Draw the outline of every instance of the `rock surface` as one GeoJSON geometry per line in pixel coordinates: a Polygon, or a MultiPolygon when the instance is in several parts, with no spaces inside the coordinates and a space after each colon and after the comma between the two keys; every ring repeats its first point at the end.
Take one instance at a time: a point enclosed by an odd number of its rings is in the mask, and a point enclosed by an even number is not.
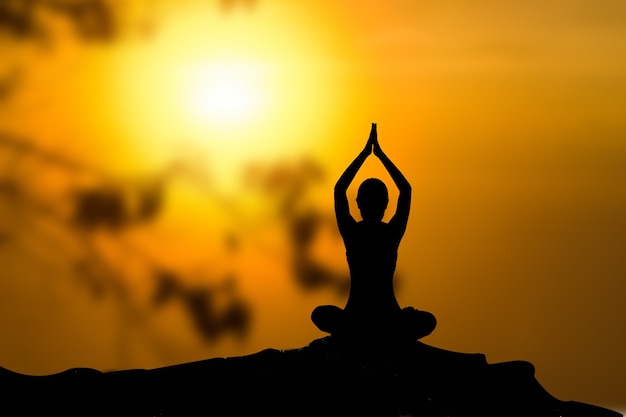
{"type": "Polygon", "coordinates": [[[15,416],[53,415],[70,416],[290,416],[428,416],[436,417],[511,416],[556,417],[560,416],[619,417],[620,413],[587,404],[557,399],[544,390],[534,376],[534,366],[528,362],[518,361],[489,364],[484,355],[452,352],[432,347],[421,342],[352,344],[336,342],[329,336],[298,349],[286,350],[269,349],[247,356],[210,359],[148,370],[138,369],[110,372],[79,368],[44,376],[30,376],[0,368],[3,414],[15,416]]]}

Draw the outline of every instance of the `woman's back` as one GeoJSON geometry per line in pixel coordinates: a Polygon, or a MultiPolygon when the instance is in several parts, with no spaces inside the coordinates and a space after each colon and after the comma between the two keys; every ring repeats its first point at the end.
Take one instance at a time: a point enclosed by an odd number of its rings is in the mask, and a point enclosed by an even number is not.
{"type": "Polygon", "coordinates": [[[346,310],[377,312],[395,311],[400,309],[395,297],[393,287],[393,278],[396,266],[398,244],[397,234],[390,225],[382,222],[368,222],[362,221],[355,224],[344,232],[344,242],[346,249],[346,255],[351,277],[351,285],[346,310]]]}

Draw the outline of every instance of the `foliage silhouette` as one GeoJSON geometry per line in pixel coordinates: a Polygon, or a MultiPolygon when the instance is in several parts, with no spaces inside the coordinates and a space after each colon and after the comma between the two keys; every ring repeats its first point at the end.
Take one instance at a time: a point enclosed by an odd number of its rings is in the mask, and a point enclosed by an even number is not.
{"type": "MultiPolygon", "coordinates": [[[[193,286],[186,284],[186,274],[172,267],[163,265],[164,262],[124,239],[125,233],[157,221],[166,208],[167,192],[174,179],[183,177],[204,189],[206,185],[206,175],[196,155],[172,161],[161,170],[139,179],[114,176],[104,170],[48,150],[26,139],[0,133],[0,208],[8,208],[12,216],[9,226],[0,228],[0,244],[24,251],[31,263],[39,263],[39,254],[28,253],[21,241],[28,239],[43,245],[57,261],[66,262],[71,266],[79,284],[86,289],[95,301],[112,300],[119,316],[119,358],[126,367],[126,340],[140,328],[148,329],[151,315],[173,302],[180,302],[201,340],[212,343],[232,333],[242,342],[250,328],[251,309],[246,299],[239,294],[235,276],[217,277],[202,277],[201,284],[193,286]],[[45,177],[49,172],[62,173],[67,180],[62,192],[53,198],[36,192],[38,176],[32,170],[45,177]],[[125,255],[118,259],[109,259],[95,242],[103,235],[125,255]],[[154,292],[153,299],[147,302],[137,295],[132,283],[142,279],[154,292]],[[126,268],[126,260],[142,267],[140,272],[126,268]],[[220,278],[225,282],[214,282],[220,278]]],[[[141,331],[150,345],[159,350],[158,336],[141,331]]],[[[49,273],[45,264],[41,269],[49,273]]]]}
{"type": "Polygon", "coordinates": [[[290,266],[294,279],[304,291],[312,291],[327,287],[342,295],[347,294],[350,286],[349,274],[341,270],[335,270],[314,257],[312,252],[319,236],[324,228],[330,228],[336,234],[335,220],[330,214],[310,204],[306,198],[307,192],[313,185],[321,183],[325,178],[325,172],[317,162],[307,157],[294,164],[280,162],[270,167],[263,167],[254,164],[249,166],[245,174],[245,181],[248,186],[263,193],[265,198],[271,200],[275,205],[272,215],[286,230],[286,236],[291,256],[287,261],[290,266]]]}

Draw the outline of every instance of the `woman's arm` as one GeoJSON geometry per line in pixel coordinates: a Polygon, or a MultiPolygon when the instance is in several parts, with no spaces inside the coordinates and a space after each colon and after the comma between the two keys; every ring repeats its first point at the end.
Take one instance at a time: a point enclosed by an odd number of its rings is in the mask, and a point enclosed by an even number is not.
{"type": "Polygon", "coordinates": [[[409,216],[411,200],[411,185],[401,172],[382,150],[378,142],[377,134],[375,134],[373,141],[373,154],[378,157],[381,162],[390,175],[395,184],[399,190],[399,197],[396,212],[389,223],[397,226],[401,238],[405,231],[409,216]]]}
{"type": "Polygon", "coordinates": [[[359,170],[368,156],[372,153],[372,149],[376,133],[376,124],[372,123],[370,135],[364,148],[350,164],[339,178],[334,188],[334,192],[335,212],[339,229],[342,234],[347,224],[355,222],[354,218],[350,215],[347,194],[347,190],[359,170]]]}

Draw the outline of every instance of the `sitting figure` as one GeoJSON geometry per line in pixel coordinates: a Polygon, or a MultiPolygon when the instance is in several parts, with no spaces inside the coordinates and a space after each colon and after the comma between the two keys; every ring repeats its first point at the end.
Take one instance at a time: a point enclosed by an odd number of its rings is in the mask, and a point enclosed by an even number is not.
{"type": "Polygon", "coordinates": [[[373,122],[368,140],[365,147],[348,167],[336,183],[334,191],[335,211],[339,230],[344,242],[351,280],[349,296],[345,308],[329,305],[315,307],[311,316],[313,322],[320,330],[330,333],[332,337],[346,341],[414,341],[431,333],[437,324],[433,314],[409,307],[401,309],[395,297],[393,283],[399,245],[406,228],[410,210],[411,186],[404,176],[385,154],[378,143],[376,126],[373,122]],[[358,222],[350,215],[347,194],[347,189],[368,156],[372,153],[380,160],[400,191],[395,215],[386,223],[382,221],[388,202],[388,189],[381,180],[374,178],[366,179],[359,187],[356,201],[363,220],[358,222]]]}

